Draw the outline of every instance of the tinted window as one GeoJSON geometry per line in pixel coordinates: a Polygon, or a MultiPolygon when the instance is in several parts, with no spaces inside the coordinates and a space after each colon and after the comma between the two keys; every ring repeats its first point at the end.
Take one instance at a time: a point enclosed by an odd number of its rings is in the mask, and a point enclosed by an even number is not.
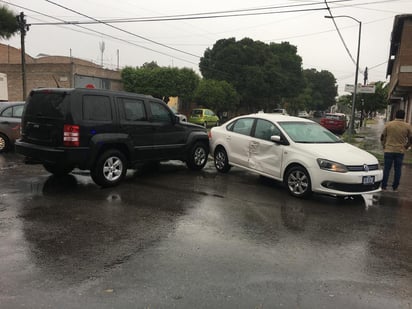
{"type": "Polygon", "coordinates": [[[13,109],[13,115],[11,116],[21,118],[22,116],[23,111],[24,107],[24,105],[20,105],[18,106],[14,106],[13,109]]]}
{"type": "Polygon", "coordinates": [[[106,96],[90,95],[83,95],[83,120],[104,121],[108,121],[112,119],[111,109],[110,104],[110,98],[106,96]]]}
{"type": "Polygon", "coordinates": [[[250,135],[254,120],[253,118],[243,118],[238,120],[233,124],[232,129],[233,133],[234,132],[245,135],[250,135]]]}
{"type": "Polygon", "coordinates": [[[120,98],[119,101],[122,104],[124,112],[124,119],[130,121],[143,121],[147,120],[146,112],[144,104],[144,101],[135,99],[124,98],[120,98]]]}
{"type": "Polygon", "coordinates": [[[152,113],[152,117],[153,121],[162,122],[171,122],[171,115],[168,110],[163,104],[155,102],[150,102],[151,111],[152,113]]]}
{"type": "Polygon", "coordinates": [[[192,113],[192,115],[202,116],[202,112],[204,111],[201,110],[193,110],[192,113]]]}
{"type": "Polygon", "coordinates": [[[12,107],[8,107],[10,108],[6,108],[1,114],[1,116],[6,117],[12,117],[13,111],[12,112],[12,107]]]}
{"type": "Polygon", "coordinates": [[[266,120],[261,120],[260,118],[257,122],[255,132],[255,137],[269,141],[271,136],[276,135],[280,135],[280,130],[272,123],[266,120]]]}
{"type": "Polygon", "coordinates": [[[35,116],[53,118],[64,118],[66,105],[69,96],[65,92],[58,93],[54,93],[47,91],[43,92],[35,92],[30,96],[29,101],[26,107],[26,115],[30,115],[35,116]]]}

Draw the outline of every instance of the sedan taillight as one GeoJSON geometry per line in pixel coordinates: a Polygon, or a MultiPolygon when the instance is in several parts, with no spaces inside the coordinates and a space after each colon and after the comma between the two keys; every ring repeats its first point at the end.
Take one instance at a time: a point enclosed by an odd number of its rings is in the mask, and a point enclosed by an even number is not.
{"type": "Polygon", "coordinates": [[[65,124],[64,127],[63,142],[64,146],[73,147],[78,147],[80,144],[80,139],[79,126],[75,125],[71,125],[65,124]]]}

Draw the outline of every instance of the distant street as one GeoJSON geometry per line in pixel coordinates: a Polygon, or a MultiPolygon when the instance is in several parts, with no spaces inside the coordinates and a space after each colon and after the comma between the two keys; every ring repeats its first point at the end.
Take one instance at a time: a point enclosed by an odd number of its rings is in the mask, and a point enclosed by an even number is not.
{"type": "Polygon", "coordinates": [[[0,154],[0,308],[238,308],[412,308],[412,199],[409,180],[412,176],[412,167],[405,165],[399,194],[391,192],[344,200],[317,195],[308,200],[293,199],[280,184],[234,168],[227,174],[217,174],[211,160],[203,171],[192,172],[179,162],[164,162],[157,171],[129,173],[128,178],[120,186],[109,189],[101,189],[93,183],[87,172],[77,171],[63,179],[51,176],[40,166],[25,166],[18,154],[0,154]]]}

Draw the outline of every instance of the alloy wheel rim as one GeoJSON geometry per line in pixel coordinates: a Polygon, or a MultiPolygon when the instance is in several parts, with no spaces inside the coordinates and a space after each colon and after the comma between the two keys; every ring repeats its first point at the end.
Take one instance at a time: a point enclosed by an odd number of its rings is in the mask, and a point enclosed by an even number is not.
{"type": "Polygon", "coordinates": [[[220,170],[222,170],[224,168],[225,164],[225,156],[223,152],[218,152],[216,156],[215,163],[216,163],[216,167],[220,170]]]}
{"type": "Polygon", "coordinates": [[[293,193],[297,195],[301,195],[305,193],[307,191],[309,184],[307,176],[303,172],[299,171],[294,171],[296,172],[291,173],[288,179],[288,184],[289,188],[293,193]]]}
{"type": "Polygon", "coordinates": [[[123,165],[120,159],[116,157],[111,157],[106,160],[104,165],[103,168],[103,173],[105,178],[110,181],[115,181],[120,178],[121,175],[123,170],[123,165]]]}
{"type": "Polygon", "coordinates": [[[205,152],[203,148],[200,147],[196,149],[194,156],[194,160],[196,164],[197,165],[199,166],[203,164],[206,158],[206,156],[205,152]]]}

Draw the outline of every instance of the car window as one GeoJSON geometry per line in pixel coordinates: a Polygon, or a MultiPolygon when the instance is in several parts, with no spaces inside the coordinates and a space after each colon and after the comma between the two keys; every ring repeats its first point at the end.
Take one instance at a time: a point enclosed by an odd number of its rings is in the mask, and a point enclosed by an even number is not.
{"type": "Polygon", "coordinates": [[[128,121],[143,121],[147,120],[146,112],[144,104],[144,101],[135,99],[125,98],[119,98],[118,101],[122,105],[124,113],[124,114],[123,118],[128,121]]]}
{"type": "Polygon", "coordinates": [[[152,117],[153,121],[160,122],[172,122],[171,115],[164,105],[160,103],[151,101],[153,102],[150,102],[150,109],[151,107],[152,117]]]}
{"type": "Polygon", "coordinates": [[[13,113],[12,117],[14,117],[21,118],[22,116],[23,111],[24,109],[24,105],[20,105],[16,106],[13,106],[13,113]]]}
{"type": "Polygon", "coordinates": [[[201,116],[202,116],[202,110],[192,110],[192,115],[201,116]]]}
{"type": "Polygon", "coordinates": [[[294,142],[299,143],[333,143],[342,142],[338,137],[331,132],[320,125],[316,123],[308,122],[279,122],[279,124],[286,133],[294,142]]]}
{"type": "Polygon", "coordinates": [[[1,116],[6,117],[12,117],[13,113],[12,107],[9,107],[5,109],[1,114],[1,116]]]}
{"type": "Polygon", "coordinates": [[[260,119],[258,119],[257,122],[254,135],[257,139],[258,138],[270,141],[270,137],[274,135],[280,135],[280,131],[274,124],[269,121],[260,119]]]}
{"type": "Polygon", "coordinates": [[[106,96],[96,95],[83,95],[83,120],[102,121],[108,121],[112,119],[112,116],[110,104],[110,98],[106,96]]]}
{"type": "Polygon", "coordinates": [[[330,114],[326,114],[325,117],[325,118],[333,120],[344,120],[345,116],[341,115],[330,114]]]}
{"type": "Polygon", "coordinates": [[[54,118],[64,118],[66,105],[66,102],[68,102],[69,95],[64,92],[37,91],[30,95],[29,101],[26,107],[26,115],[54,118]]]}
{"type": "Polygon", "coordinates": [[[245,135],[250,135],[254,120],[253,118],[241,118],[236,121],[231,128],[231,129],[233,132],[245,135]]]}

